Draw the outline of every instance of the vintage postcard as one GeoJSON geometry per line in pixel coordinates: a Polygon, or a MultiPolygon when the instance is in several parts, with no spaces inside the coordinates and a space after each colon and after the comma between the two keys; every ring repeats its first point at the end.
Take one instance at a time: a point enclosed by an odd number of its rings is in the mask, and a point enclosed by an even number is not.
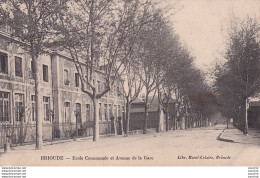
{"type": "Polygon", "coordinates": [[[0,2],[0,166],[260,166],[260,0],[115,0],[7,0],[0,2]]]}

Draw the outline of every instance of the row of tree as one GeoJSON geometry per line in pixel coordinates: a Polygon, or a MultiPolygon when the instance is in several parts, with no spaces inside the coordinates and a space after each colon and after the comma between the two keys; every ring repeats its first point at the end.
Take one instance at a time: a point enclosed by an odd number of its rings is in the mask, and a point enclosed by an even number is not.
{"type": "Polygon", "coordinates": [[[6,0],[0,2],[0,23],[12,28],[12,37],[21,41],[21,45],[31,56],[33,63],[35,85],[36,107],[36,149],[42,149],[42,116],[40,112],[40,99],[39,70],[40,64],[38,58],[42,53],[51,53],[55,48],[58,52],[61,48],[71,55],[80,78],[82,91],[92,99],[94,112],[93,117],[94,126],[93,141],[99,140],[98,100],[111,90],[112,85],[121,84],[123,89],[121,92],[125,98],[126,104],[127,136],[129,131],[130,109],[132,103],[139,95],[141,91],[145,90],[145,113],[143,133],[147,133],[148,96],[157,94],[159,99],[159,107],[164,107],[167,116],[166,131],[169,127],[169,101],[174,94],[177,101],[176,118],[186,119],[186,128],[191,128],[195,121],[202,125],[203,121],[207,120],[212,112],[212,105],[216,104],[214,97],[204,81],[203,75],[193,64],[194,59],[186,48],[182,46],[178,37],[173,31],[171,24],[164,15],[164,9],[160,9],[158,5],[151,0],[58,0],[6,0]],[[94,81],[97,71],[101,71],[105,81],[105,85],[102,91],[98,91],[97,86],[94,81]]]}
{"type": "Polygon", "coordinates": [[[247,135],[248,129],[247,110],[249,106],[249,98],[259,95],[260,89],[260,26],[259,21],[253,18],[248,17],[242,21],[236,18],[234,18],[229,28],[227,41],[226,48],[224,55],[226,62],[221,64],[217,64],[215,70],[215,79],[214,88],[219,101],[220,101],[222,114],[228,118],[233,118],[236,125],[247,135]]]}

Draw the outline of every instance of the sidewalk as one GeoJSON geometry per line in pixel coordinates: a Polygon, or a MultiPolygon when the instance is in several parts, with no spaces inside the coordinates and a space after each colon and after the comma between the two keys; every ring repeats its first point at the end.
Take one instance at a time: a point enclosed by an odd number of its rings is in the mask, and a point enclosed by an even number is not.
{"type": "Polygon", "coordinates": [[[249,128],[248,131],[248,135],[244,135],[241,131],[233,126],[229,126],[229,129],[225,129],[221,134],[220,133],[219,140],[228,142],[232,142],[246,144],[250,144],[259,145],[260,147],[260,130],[258,129],[249,128]]]}
{"type": "MultiPolygon", "coordinates": [[[[80,137],[76,139],[71,138],[67,139],[57,139],[53,140],[43,141],[43,146],[56,145],[60,144],[69,143],[83,142],[87,141],[91,143],[93,138],[92,136],[88,137],[80,137]]],[[[142,134],[142,130],[129,131],[129,137],[126,137],[127,138],[146,137],[152,136],[156,134],[160,134],[156,132],[155,129],[147,129],[147,134],[145,135],[142,134]]],[[[21,150],[35,150],[35,144],[34,142],[30,142],[28,143],[24,143],[23,145],[19,145],[11,146],[10,150],[9,152],[21,150]]],[[[107,134],[105,135],[100,135],[100,139],[103,141],[110,138],[110,139],[114,138],[116,139],[125,137],[124,135],[119,135],[115,136],[114,134],[107,134]]],[[[4,153],[4,148],[0,148],[0,155],[4,153]]]]}

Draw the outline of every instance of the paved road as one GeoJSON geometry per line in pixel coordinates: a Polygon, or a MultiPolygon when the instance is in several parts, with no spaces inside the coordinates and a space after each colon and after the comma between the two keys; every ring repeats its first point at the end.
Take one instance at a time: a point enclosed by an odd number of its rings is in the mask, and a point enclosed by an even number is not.
{"type": "Polygon", "coordinates": [[[44,146],[43,150],[34,150],[34,146],[29,146],[17,147],[7,154],[0,155],[0,165],[72,165],[152,165],[174,165],[183,166],[187,165],[192,166],[225,166],[234,165],[239,166],[260,165],[260,145],[224,142],[217,140],[217,138],[224,128],[224,124],[219,126],[188,130],[184,130],[170,131],[166,133],[152,133],[145,135],[135,135],[128,137],[114,137],[101,139],[97,142],[93,142],[90,140],[82,140],[45,146],[44,146]],[[61,158],[64,160],[42,160],[47,158],[43,156],[60,156],[54,159],[61,158]]]}

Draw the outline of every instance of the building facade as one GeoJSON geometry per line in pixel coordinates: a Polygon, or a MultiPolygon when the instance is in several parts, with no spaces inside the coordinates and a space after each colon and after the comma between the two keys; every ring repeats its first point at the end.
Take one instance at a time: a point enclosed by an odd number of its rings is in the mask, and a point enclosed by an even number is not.
{"type": "MultiPolygon", "coordinates": [[[[150,129],[160,129],[160,131],[165,131],[166,129],[166,112],[164,108],[164,102],[159,108],[159,104],[158,97],[156,96],[154,97],[148,97],[149,103],[148,107],[147,128],[150,129]]],[[[142,130],[144,126],[145,110],[145,105],[144,101],[140,98],[138,98],[131,104],[130,113],[130,119],[129,129],[130,131],[137,130],[142,130]]],[[[169,108],[168,127],[170,130],[173,126],[173,121],[175,117],[175,100],[171,99],[169,103],[169,108]]]]}
{"type": "MultiPolygon", "coordinates": [[[[81,86],[80,79],[72,59],[63,53],[54,52],[47,55],[41,55],[38,59],[41,65],[39,72],[41,77],[39,83],[41,90],[40,94],[41,102],[41,115],[43,115],[43,140],[49,140],[57,138],[61,139],[74,137],[76,133],[76,125],[79,136],[92,136],[93,132],[93,104],[89,96],[81,91],[81,86]]],[[[10,41],[10,37],[5,29],[0,30],[0,148],[9,139],[13,145],[17,144],[21,144],[34,141],[36,136],[36,115],[35,92],[32,63],[30,55],[25,51],[16,43],[10,41]]],[[[111,134],[111,117],[117,118],[123,114],[125,109],[123,97],[118,90],[118,86],[112,86],[111,91],[101,98],[98,105],[100,126],[100,134],[111,134]]],[[[96,71],[95,74],[94,82],[98,90],[102,90],[105,82],[102,71],[96,71]]]]}
{"type": "Polygon", "coordinates": [[[248,115],[248,127],[251,128],[260,128],[260,101],[250,101],[249,104],[248,113],[247,111],[248,115]]]}

